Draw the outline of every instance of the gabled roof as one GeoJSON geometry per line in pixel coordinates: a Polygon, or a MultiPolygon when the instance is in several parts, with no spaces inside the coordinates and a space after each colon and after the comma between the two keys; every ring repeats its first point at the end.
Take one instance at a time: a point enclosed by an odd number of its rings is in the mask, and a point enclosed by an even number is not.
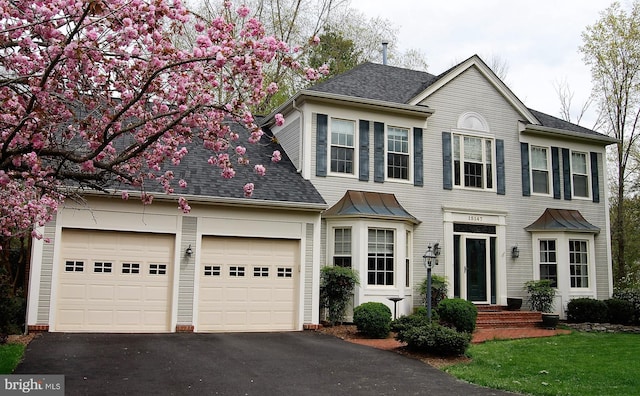
{"type": "Polygon", "coordinates": [[[337,217],[366,218],[373,218],[389,220],[396,220],[407,221],[416,224],[421,222],[403,208],[396,198],[394,194],[348,190],[342,198],[334,205],[325,211],[322,216],[326,218],[337,217]]]}
{"type": "Polygon", "coordinates": [[[549,208],[534,222],[524,229],[528,231],[538,231],[575,232],[598,233],[600,232],[600,228],[593,225],[586,220],[578,210],[560,209],[553,209],[549,208]]]}

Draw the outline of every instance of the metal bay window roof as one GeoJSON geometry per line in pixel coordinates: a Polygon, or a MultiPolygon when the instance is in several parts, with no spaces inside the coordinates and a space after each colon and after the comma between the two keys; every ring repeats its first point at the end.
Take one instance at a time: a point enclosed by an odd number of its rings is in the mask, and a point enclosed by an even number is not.
{"type": "Polygon", "coordinates": [[[525,230],[535,232],[544,231],[579,232],[594,233],[596,234],[600,232],[600,228],[588,222],[578,210],[560,209],[553,209],[549,208],[534,222],[525,228],[525,230]]]}
{"type": "Polygon", "coordinates": [[[334,217],[371,218],[390,220],[407,221],[417,225],[421,222],[404,209],[393,194],[385,193],[371,192],[348,190],[342,198],[334,205],[323,213],[323,217],[328,218],[334,217]]]}

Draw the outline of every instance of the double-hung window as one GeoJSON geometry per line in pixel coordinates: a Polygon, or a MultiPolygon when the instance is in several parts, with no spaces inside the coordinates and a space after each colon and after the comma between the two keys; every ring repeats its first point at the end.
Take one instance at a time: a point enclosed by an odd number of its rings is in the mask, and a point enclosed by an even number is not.
{"type": "Polygon", "coordinates": [[[387,177],[391,179],[396,179],[409,180],[409,130],[404,128],[388,127],[387,130],[387,177]]]}
{"type": "Polygon", "coordinates": [[[331,119],[331,156],[330,160],[331,166],[331,172],[350,174],[354,174],[355,148],[355,122],[349,120],[331,119]]]}
{"type": "Polygon", "coordinates": [[[532,189],[533,193],[542,194],[549,194],[550,190],[549,183],[550,179],[549,174],[549,170],[548,149],[545,147],[531,146],[531,171],[532,189]]]}
{"type": "Polygon", "coordinates": [[[334,231],[334,251],[333,262],[334,266],[346,267],[351,268],[352,266],[351,232],[351,228],[335,228],[334,231]]]}
{"type": "Polygon", "coordinates": [[[493,139],[471,136],[458,135],[453,134],[453,150],[454,182],[456,186],[471,188],[486,189],[490,190],[494,188],[493,177],[495,157],[493,146],[493,139]]]}
{"type": "Polygon", "coordinates": [[[394,285],[394,230],[372,228],[368,230],[368,257],[367,280],[368,285],[385,285],[390,286],[394,285]]]}
{"type": "Polygon", "coordinates": [[[550,280],[553,287],[557,287],[558,276],[557,275],[557,259],[556,240],[550,239],[539,239],[540,253],[540,279],[550,280]]]}
{"type": "Polygon", "coordinates": [[[587,157],[587,153],[581,152],[571,152],[571,172],[573,191],[573,195],[577,197],[589,198],[589,178],[587,157]]]}
{"type": "Polygon", "coordinates": [[[589,278],[588,269],[589,265],[588,260],[588,251],[587,249],[588,245],[586,240],[569,240],[569,254],[570,276],[571,288],[589,288],[589,278]]]}

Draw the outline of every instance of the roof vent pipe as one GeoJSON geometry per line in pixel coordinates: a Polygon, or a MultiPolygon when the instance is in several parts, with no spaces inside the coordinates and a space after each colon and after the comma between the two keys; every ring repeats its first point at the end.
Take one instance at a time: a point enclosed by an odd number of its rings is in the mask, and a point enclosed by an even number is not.
{"type": "Polygon", "coordinates": [[[387,65],[387,50],[389,42],[387,40],[383,40],[382,43],[382,54],[383,60],[382,58],[383,65],[387,65]]]}

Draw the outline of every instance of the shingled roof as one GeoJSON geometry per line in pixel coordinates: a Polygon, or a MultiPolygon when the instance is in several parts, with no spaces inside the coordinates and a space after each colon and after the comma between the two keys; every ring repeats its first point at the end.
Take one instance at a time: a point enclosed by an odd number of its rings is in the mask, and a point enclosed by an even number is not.
{"type": "MultiPolygon", "coordinates": [[[[394,103],[407,104],[420,93],[455,69],[456,65],[437,76],[425,72],[412,70],[391,66],[366,62],[346,72],[331,78],[312,87],[308,90],[348,96],[385,101],[394,103]]],[[[587,135],[598,136],[606,136],[592,130],[565,121],[558,118],[532,109],[527,109],[540,121],[540,126],[565,130],[587,135]]]]}

